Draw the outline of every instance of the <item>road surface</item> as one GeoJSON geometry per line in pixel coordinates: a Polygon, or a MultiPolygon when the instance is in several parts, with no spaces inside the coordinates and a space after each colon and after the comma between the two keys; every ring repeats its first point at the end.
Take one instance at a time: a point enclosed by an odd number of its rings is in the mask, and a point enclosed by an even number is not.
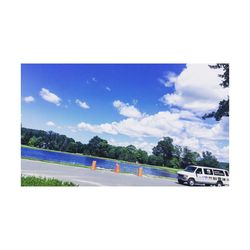
{"type": "Polygon", "coordinates": [[[22,175],[29,176],[38,176],[58,179],[64,181],[70,181],[81,186],[180,186],[175,180],[171,180],[166,178],[151,177],[145,176],[141,177],[131,174],[125,174],[119,173],[119,174],[112,172],[108,170],[92,170],[87,168],[75,167],[37,161],[21,159],[21,171],[22,175]]]}

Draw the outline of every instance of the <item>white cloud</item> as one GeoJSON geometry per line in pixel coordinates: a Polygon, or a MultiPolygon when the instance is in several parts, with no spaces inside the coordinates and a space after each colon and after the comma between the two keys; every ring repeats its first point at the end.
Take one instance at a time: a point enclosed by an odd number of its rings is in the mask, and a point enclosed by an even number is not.
{"type": "Polygon", "coordinates": [[[85,109],[89,109],[90,108],[88,104],[85,102],[79,101],[81,100],[76,99],[75,103],[79,105],[81,108],[85,109]]]}
{"type": "Polygon", "coordinates": [[[57,125],[53,122],[51,121],[49,121],[45,124],[48,126],[55,126],[57,125]]]}
{"type": "Polygon", "coordinates": [[[61,99],[55,94],[49,91],[48,89],[42,88],[40,92],[40,96],[45,100],[49,102],[58,105],[56,106],[60,106],[61,99]]]}
{"type": "Polygon", "coordinates": [[[160,83],[164,84],[166,87],[170,87],[174,85],[177,79],[177,75],[173,72],[167,72],[167,74],[163,76],[165,77],[161,78],[158,79],[160,83]]]}
{"type": "Polygon", "coordinates": [[[124,119],[119,122],[106,123],[102,124],[95,124],[93,125],[88,123],[82,122],[77,125],[78,129],[81,129],[97,133],[120,134],[132,137],[152,137],[161,138],[165,136],[176,137],[180,137],[185,134],[189,138],[193,138],[215,140],[228,140],[228,118],[223,118],[220,122],[213,125],[208,125],[200,120],[192,119],[194,118],[188,119],[191,115],[183,112],[176,113],[172,113],[168,111],[163,112],[159,112],[153,115],[147,115],[139,119],[135,118],[128,118],[124,119]]]}
{"type": "Polygon", "coordinates": [[[116,100],[113,102],[113,106],[118,109],[119,113],[124,116],[132,118],[138,118],[142,117],[142,115],[140,111],[132,105],[130,105],[127,103],[121,102],[120,100],[116,100]]]}
{"type": "Polygon", "coordinates": [[[218,142],[214,140],[204,139],[199,139],[194,137],[190,137],[183,135],[185,136],[181,136],[173,138],[175,144],[180,145],[183,147],[185,146],[192,150],[197,152],[201,154],[199,155],[202,156],[202,152],[207,151],[212,152],[212,153],[218,160],[228,162],[229,160],[229,147],[228,145],[222,146],[220,146],[218,142]]]}
{"type": "Polygon", "coordinates": [[[107,86],[106,85],[105,89],[110,92],[111,90],[111,88],[107,86]]]}
{"type": "Polygon", "coordinates": [[[212,152],[220,158],[218,159],[227,158],[228,156],[224,154],[222,148],[218,146],[220,141],[228,141],[228,126],[229,120],[225,117],[219,122],[212,125],[207,124],[202,120],[198,118],[192,113],[188,111],[176,111],[172,110],[172,112],[166,111],[157,113],[153,115],[145,115],[140,118],[128,118],[124,119],[119,122],[106,123],[102,124],[91,124],[82,122],[77,125],[78,130],[85,130],[94,133],[105,133],[115,135],[124,135],[130,137],[133,141],[133,143],[128,143],[136,146],[141,145],[139,146],[148,152],[156,145],[151,144],[145,144],[144,138],[154,138],[158,140],[166,136],[173,138],[175,143],[182,146],[187,146],[191,149],[200,153],[203,151],[207,150],[212,152]],[[153,146],[149,149],[149,145],[153,146]]]}
{"type": "Polygon", "coordinates": [[[211,69],[208,65],[202,64],[188,64],[186,67],[178,76],[170,75],[168,79],[169,82],[174,84],[175,88],[175,92],[164,95],[161,100],[167,105],[179,107],[196,113],[201,115],[216,110],[220,101],[227,98],[228,94],[228,89],[220,86],[221,81],[222,79],[217,75],[222,73],[222,69],[211,69]]]}
{"type": "Polygon", "coordinates": [[[67,127],[71,132],[76,133],[77,131],[77,129],[73,126],[69,126],[67,127]]]}
{"type": "Polygon", "coordinates": [[[77,127],[80,130],[84,130],[95,133],[106,133],[115,135],[119,133],[114,129],[114,124],[116,123],[110,123],[112,124],[106,123],[98,125],[93,125],[88,123],[82,122],[78,124],[77,127]]]}
{"type": "Polygon", "coordinates": [[[24,101],[27,103],[30,103],[35,101],[34,97],[32,96],[26,96],[28,97],[24,97],[24,101]]]}

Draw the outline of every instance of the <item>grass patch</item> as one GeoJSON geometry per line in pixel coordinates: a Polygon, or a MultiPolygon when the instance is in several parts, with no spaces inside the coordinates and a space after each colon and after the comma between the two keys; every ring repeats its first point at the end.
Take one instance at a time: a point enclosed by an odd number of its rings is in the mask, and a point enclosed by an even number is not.
{"type": "Polygon", "coordinates": [[[21,186],[78,186],[71,182],[65,182],[52,178],[46,178],[31,176],[21,176],[21,186]]]}

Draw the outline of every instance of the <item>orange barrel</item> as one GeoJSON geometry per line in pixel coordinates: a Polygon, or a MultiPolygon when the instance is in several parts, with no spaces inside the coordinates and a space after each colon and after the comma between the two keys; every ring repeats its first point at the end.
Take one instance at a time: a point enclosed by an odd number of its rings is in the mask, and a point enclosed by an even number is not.
{"type": "Polygon", "coordinates": [[[138,176],[141,177],[143,172],[143,168],[141,167],[139,167],[138,170],[138,176]]]}
{"type": "Polygon", "coordinates": [[[115,169],[115,173],[119,173],[120,171],[120,167],[118,163],[116,163],[115,169]]]}
{"type": "Polygon", "coordinates": [[[96,161],[92,161],[92,165],[91,168],[92,170],[96,170],[96,161]]]}

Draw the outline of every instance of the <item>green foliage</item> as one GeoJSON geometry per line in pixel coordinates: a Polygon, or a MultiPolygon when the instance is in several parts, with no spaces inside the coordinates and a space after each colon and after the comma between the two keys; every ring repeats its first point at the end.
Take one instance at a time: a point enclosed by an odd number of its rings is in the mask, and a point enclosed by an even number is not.
{"type": "Polygon", "coordinates": [[[156,147],[153,148],[153,155],[157,156],[162,157],[165,167],[173,157],[174,153],[174,150],[173,139],[169,137],[164,137],[163,140],[159,141],[156,147]]]}
{"type": "MultiPolygon", "coordinates": [[[[203,117],[203,119],[210,118],[215,118],[218,122],[223,116],[228,117],[229,115],[229,97],[225,100],[223,100],[219,102],[219,106],[217,110],[217,111],[206,114],[203,117]]],[[[222,81],[220,85],[224,88],[228,88],[229,86],[229,64],[215,64],[217,65],[212,65],[209,67],[217,69],[218,68],[222,68],[224,73],[218,76],[222,78],[222,81]]]]}
{"type": "Polygon", "coordinates": [[[164,164],[163,158],[162,156],[150,155],[148,158],[148,164],[152,165],[161,166],[164,164]]]}
{"type": "Polygon", "coordinates": [[[37,143],[37,139],[34,135],[33,137],[29,139],[28,145],[31,146],[35,146],[37,143]]]}
{"type": "Polygon", "coordinates": [[[194,152],[190,150],[186,147],[184,147],[182,155],[182,167],[185,167],[189,165],[197,165],[198,160],[200,156],[197,152],[194,152]]]}
{"type": "Polygon", "coordinates": [[[175,158],[172,158],[169,162],[169,167],[173,168],[177,168],[177,169],[181,168],[181,163],[179,159],[174,157],[175,158]]]}
{"type": "Polygon", "coordinates": [[[199,154],[188,149],[187,147],[183,148],[180,146],[173,144],[173,139],[169,137],[164,137],[162,141],[161,139],[153,150],[153,154],[149,156],[146,151],[139,149],[132,145],[125,147],[109,145],[107,141],[97,136],[93,137],[87,144],[82,144],[81,142],[77,142],[73,139],[53,132],[53,131],[46,132],[41,130],[22,128],[21,133],[21,140],[22,144],[34,147],[59,151],[89,155],[114,159],[124,161],[133,162],[137,162],[141,164],[145,164],[175,168],[183,168],[189,165],[201,164],[205,166],[218,166],[218,160],[209,152],[203,152],[203,158],[200,158],[199,154]]]}
{"type": "Polygon", "coordinates": [[[223,162],[219,162],[219,168],[223,168],[224,169],[229,170],[229,163],[223,162]]]}
{"type": "Polygon", "coordinates": [[[199,165],[210,167],[219,167],[219,163],[216,158],[217,157],[213,156],[211,152],[207,151],[206,152],[202,152],[202,159],[199,161],[199,165]]]}
{"type": "Polygon", "coordinates": [[[65,182],[52,178],[54,179],[48,179],[40,177],[28,176],[22,176],[21,179],[21,186],[77,186],[74,183],[70,182],[65,182]]]}
{"type": "Polygon", "coordinates": [[[144,164],[142,163],[147,163],[148,161],[148,153],[146,151],[139,149],[136,151],[136,159],[138,162],[144,164]]]}
{"type": "Polygon", "coordinates": [[[89,151],[91,155],[103,157],[107,157],[108,155],[108,151],[109,147],[108,146],[108,142],[105,140],[104,140],[97,136],[95,136],[89,141],[88,146],[89,151]]]}

